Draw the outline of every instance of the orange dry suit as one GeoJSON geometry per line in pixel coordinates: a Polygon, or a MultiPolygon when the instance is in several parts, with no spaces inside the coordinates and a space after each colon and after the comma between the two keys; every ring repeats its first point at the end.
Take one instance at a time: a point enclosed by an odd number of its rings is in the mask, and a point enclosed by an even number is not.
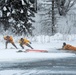
{"type": "Polygon", "coordinates": [[[4,39],[11,43],[14,43],[13,38],[12,36],[9,36],[9,38],[6,36],[4,36],[4,39]]]}
{"type": "Polygon", "coordinates": [[[25,45],[31,48],[32,50],[33,48],[31,46],[31,44],[30,46],[31,42],[25,38],[23,38],[23,42],[21,39],[19,40],[20,46],[24,49],[23,45],[25,45]],[[30,44],[29,44],[29,43],[30,43],[30,44]]]}
{"type": "Polygon", "coordinates": [[[30,41],[25,38],[24,37],[23,41],[19,40],[19,43],[25,45],[30,43],[30,41]]]}
{"type": "Polygon", "coordinates": [[[14,44],[13,37],[11,36],[4,36],[4,38],[6,41],[6,50],[7,48],[7,44],[10,43],[17,49],[16,45],[14,44]]]}
{"type": "Polygon", "coordinates": [[[68,44],[64,46],[63,49],[66,50],[76,50],[76,47],[75,47],[71,45],[68,44]]]}

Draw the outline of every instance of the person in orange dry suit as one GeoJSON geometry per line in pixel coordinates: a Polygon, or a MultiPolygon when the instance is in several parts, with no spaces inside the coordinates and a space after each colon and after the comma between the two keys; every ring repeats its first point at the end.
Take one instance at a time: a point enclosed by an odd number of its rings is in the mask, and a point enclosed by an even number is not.
{"type": "Polygon", "coordinates": [[[62,48],[60,49],[67,50],[76,50],[76,47],[75,47],[71,45],[67,44],[64,42],[62,48]]]}
{"type": "Polygon", "coordinates": [[[11,36],[4,36],[4,40],[6,40],[6,50],[7,48],[7,44],[10,43],[17,49],[16,45],[14,44],[13,37],[11,36]]]}
{"type": "Polygon", "coordinates": [[[25,38],[21,38],[19,41],[20,45],[22,48],[23,49],[24,49],[23,45],[25,45],[31,48],[32,49],[33,49],[30,44],[31,44],[31,42],[25,38]]]}

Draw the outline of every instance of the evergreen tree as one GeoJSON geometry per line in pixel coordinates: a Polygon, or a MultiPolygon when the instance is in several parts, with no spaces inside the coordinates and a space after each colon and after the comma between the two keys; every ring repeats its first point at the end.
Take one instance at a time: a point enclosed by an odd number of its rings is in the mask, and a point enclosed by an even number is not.
{"type": "Polygon", "coordinates": [[[2,14],[0,18],[0,24],[1,22],[4,26],[4,29],[7,30],[8,30],[9,26],[13,32],[17,34],[23,34],[24,33],[25,34],[30,33],[32,36],[32,31],[34,27],[32,26],[32,22],[36,22],[30,17],[35,17],[34,13],[36,13],[36,10],[37,12],[35,5],[36,7],[35,3],[36,5],[36,0],[27,0],[29,1],[25,0],[1,0],[0,3],[0,10],[2,13],[2,14]]]}

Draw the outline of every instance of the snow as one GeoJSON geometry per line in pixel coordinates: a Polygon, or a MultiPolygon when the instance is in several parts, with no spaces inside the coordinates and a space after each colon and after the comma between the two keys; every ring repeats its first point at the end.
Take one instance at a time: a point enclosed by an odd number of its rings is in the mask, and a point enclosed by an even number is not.
{"type": "Polygon", "coordinates": [[[56,59],[59,58],[57,59],[61,58],[72,57],[75,55],[71,53],[36,53],[32,52],[24,53],[26,52],[22,53],[24,52],[20,53],[17,53],[14,49],[13,51],[9,50],[6,51],[0,51],[1,52],[0,55],[0,61],[13,61],[24,60],[28,61],[29,58],[29,60],[33,60],[46,59],[56,59]]]}
{"type": "MultiPolygon", "coordinates": [[[[26,49],[30,49],[30,48],[25,46],[25,49],[21,49],[21,47],[19,45],[18,41],[20,38],[21,37],[16,37],[15,35],[14,39],[15,43],[18,48],[19,49],[15,49],[11,44],[8,44],[8,49],[5,49],[5,42],[3,38],[3,36],[0,36],[1,37],[0,40],[0,63],[2,62],[2,63],[5,62],[9,63],[9,62],[14,63],[12,62],[16,63],[15,62],[17,63],[20,62],[18,63],[23,62],[25,63],[30,62],[34,62],[46,60],[52,60],[63,59],[76,57],[76,55],[73,51],[73,53],[68,51],[62,50],[58,50],[56,49],[61,48],[64,41],[67,43],[71,44],[75,46],[76,44],[76,42],[75,35],[66,35],[68,36],[68,39],[66,39],[67,37],[65,36],[63,36],[63,34],[58,33],[53,36],[44,36],[44,35],[32,37],[30,39],[28,36],[28,39],[32,42],[31,46],[35,49],[43,50],[47,50],[48,51],[47,53],[33,52],[18,52],[16,51],[21,50],[25,51],[26,49]],[[70,40],[67,40],[69,39],[70,37],[70,40]]],[[[65,71],[59,70],[60,71],[50,70],[52,71],[48,70],[44,70],[32,69],[30,70],[24,69],[26,70],[22,69],[24,70],[18,69],[20,70],[16,69],[6,69],[4,70],[0,70],[0,75],[30,75],[30,74],[34,75],[38,74],[39,75],[43,75],[44,73],[44,71],[45,71],[46,75],[49,73],[50,75],[50,73],[53,74],[60,74],[65,72],[65,74],[76,74],[76,72],[74,71],[67,71],[69,70],[65,71]]],[[[5,66],[3,65],[2,65],[0,64],[2,66],[5,66]]],[[[11,65],[10,63],[9,65],[9,66],[11,65]]],[[[4,64],[7,65],[8,65],[8,64],[4,64]]]]}
{"type": "MultiPolygon", "coordinates": [[[[40,60],[44,59],[42,60],[49,59],[57,59],[70,57],[74,57],[76,55],[73,53],[67,53],[62,51],[62,52],[55,49],[61,48],[62,43],[61,45],[62,42],[55,41],[51,41],[51,43],[42,43],[32,42],[31,46],[35,49],[40,50],[47,50],[48,52],[47,53],[33,52],[21,52],[19,53],[16,51],[21,50],[22,50],[17,42],[16,44],[19,49],[14,49],[14,47],[10,44],[8,44],[8,49],[4,49],[4,44],[2,44],[2,48],[1,46],[0,50],[1,48],[0,53],[0,62],[3,61],[18,61],[22,60],[31,61],[40,60]]],[[[26,51],[26,49],[31,49],[25,46],[25,50],[24,48],[23,51],[26,51]]]]}
{"type": "Polygon", "coordinates": [[[3,10],[6,11],[7,9],[8,8],[4,7],[3,10]]]}
{"type": "MultiPolygon", "coordinates": [[[[57,49],[62,47],[62,43],[65,42],[74,46],[76,46],[76,29],[75,22],[76,16],[75,9],[76,11],[75,7],[73,11],[73,9],[69,11],[68,15],[64,17],[60,16],[62,17],[59,17],[57,24],[58,25],[57,28],[58,32],[61,32],[54,35],[55,36],[42,35],[42,30],[44,30],[43,27],[45,27],[41,25],[40,21],[46,19],[39,14],[47,13],[45,12],[47,11],[43,12],[45,11],[41,11],[36,14],[35,13],[36,17],[34,18],[36,21],[37,22],[33,23],[33,27],[34,25],[36,29],[33,32],[33,34],[36,36],[32,37],[28,37],[29,41],[30,39],[32,43],[31,45],[34,49],[47,50],[48,52],[49,53],[29,52],[21,52],[19,53],[16,51],[21,50],[25,51],[27,49],[31,49],[25,46],[25,49],[21,49],[21,47],[19,45],[18,41],[21,37],[25,37],[24,36],[16,37],[18,36],[13,36],[14,38],[15,44],[17,45],[18,49],[16,49],[10,44],[8,45],[8,49],[5,49],[5,43],[3,37],[5,35],[12,35],[12,34],[8,32],[10,31],[6,31],[6,33],[0,32],[3,34],[1,35],[0,36],[0,63],[3,62],[27,62],[36,61],[47,60],[51,59],[49,60],[64,59],[69,58],[76,57],[76,55],[73,51],[73,53],[68,51],[62,50],[57,50],[57,49]],[[72,35],[68,35],[69,32],[72,35]],[[60,33],[65,33],[63,34],[60,33]]],[[[25,74],[30,75],[36,75],[36,74],[40,75],[41,72],[41,75],[44,75],[43,72],[44,74],[43,70],[33,70],[35,69],[31,70],[11,70],[5,69],[7,70],[3,70],[1,71],[0,69],[0,75],[27,75],[25,74]]],[[[47,72],[52,74],[53,72],[53,74],[64,73],[68,75],[69,74],[76,74],[76,71],[60,71],[62,70],[57,71],[53,70],[55,71],[49,70],[44,70],[46,74],[47,72]]],[[[46,2],[46,0],[39,0],[38,3],[43,4],[43,8],[45,4],[46,5],[45,7],[48,8],[50,7],[48,6],[47,5],[51,4],[51,2],[46,2]]],[[[7,10],[5,6],[3,9],[5,11],[7,10]]],[[[10,19],[9,22],[14,21],[13,19],[10,19]]],[[[25,4],[23,0],[22,1],[23,6],[25,4]]],[[[16,12],[15,11],[14,9],[12,13],[16,12]]],[[[21,13],[23,12],[21,9],[21,13]]],[[[28,14],[30,14],[29,11],[28,14]]],[[[9,15],[9,14],[10,13],[6,14],[9,15]]],[[[40,10],[42,10],[41,8],[40,10]]],[[[48,32],[47,34],[49,34],[48,32]]],[[[76,5],[75,6],[76,8],[76,5]]]]}
{"type": "Polygon", "coordinates": [[[63,73],[66,75],[66,74],[69,75],[71,74],[74,75],[76,74],[76,71],[64,71],[66,72],[62,71],[54,71],[46,70],[42,71],[44,70],[30,70],[32,71],[24,70],[8,70],[10,71],[6,70],[3,72],[2,70],[1,73],[0,71],[1,75],[10,75],[8,74],[13,75],[31,75],[29,74],[36,75],[43,75],[43,74],[46,75],[48,75],[49,72],[49,75],[50,75],[50,73],[54,75],[59,75],[60,74],[61,75],[63,73]],[[44,74],[44,72],[46,73],[44,74]],[[47,72],[48,72],[48,73],[47,74],[47,72]]]}

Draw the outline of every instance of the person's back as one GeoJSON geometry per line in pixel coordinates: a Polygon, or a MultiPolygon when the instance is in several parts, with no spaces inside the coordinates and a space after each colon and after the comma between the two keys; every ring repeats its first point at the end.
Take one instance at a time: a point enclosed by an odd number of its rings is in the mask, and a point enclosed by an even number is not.
{"type": "Polygon", "coordinates": [[[13,41],[13,37],[11,35],[9,39],[12,43],[13,41]]]}
{"type": "Polygon", "coordinates": [[[6,47],[7,49],[7,44],[10,43],[17,49],[16,45],[14,44],[13,37],[11,36],[4,36],[4,40],[6,40],[6,47]]]}
{"type": "Polygon", "coordinates": [[[26,44],[31,42],[25,38],[21,38],[19,41],[20,45],[22,42],[22,44],[26,44]]]}
{"type": "Polygon", "coordinates": [[[71,45],[67,44],[62,48],[65,50],[76,50],[76,47],[75,47],[71,45]]]}
{"type": "Polygon", "coordinates": [[[25,44],[26,43],[30,43],[30,41],[25,38],[24,39],[25,44]]]}
{"type": "Polygon", "coordinates": [[[11,36],[4,36],[4,39],[10,42],[13,42],[13,37],[11,36]]]}

